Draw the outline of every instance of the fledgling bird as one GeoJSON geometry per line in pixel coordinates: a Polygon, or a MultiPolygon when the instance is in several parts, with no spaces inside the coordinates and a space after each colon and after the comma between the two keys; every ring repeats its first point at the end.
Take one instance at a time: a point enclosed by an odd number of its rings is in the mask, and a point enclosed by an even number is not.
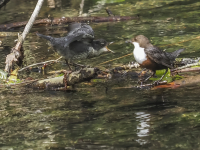
{"type": "Polygon", "coordinates": [[[108,43],[103,39],[100,39],[94,40],[94,33],[93,29],[89,25],[82,23],[73,23],[68,26],[69,33],[65,37],[57,38],[36,33],[39,36],[49,41],[51,45],[59,54],[60,55],[64,57],[70,69],[69,63],[71,60],[78,59],[84,59],[93,57],[98,56],[103,53],[108,52],[114,52],[107,48],[108,43]]]}
{"type": "Polygon", "coordinates": [[[180,49],[175,51],[171,53],[166,52],[161,50],[157,47],[151,44],[148,38],[143,35],[138,35],[131,40],[127,41],[133,44],[135,48],[134,47],[133,53],[135,60],[139,63],[142,68],[145,68],[150,70],[154,73],[152,75],[145,79],[145,81],[149,80],[151,77],[155,75],[156,70],[160,70],[164,69],[166,70],[165,72],[159,80],[153,83],[159,83],[163,78],[167,72],[169,67],[170,69],[174,68],[174,62],[175,60],[184,49],[180,49]]]}

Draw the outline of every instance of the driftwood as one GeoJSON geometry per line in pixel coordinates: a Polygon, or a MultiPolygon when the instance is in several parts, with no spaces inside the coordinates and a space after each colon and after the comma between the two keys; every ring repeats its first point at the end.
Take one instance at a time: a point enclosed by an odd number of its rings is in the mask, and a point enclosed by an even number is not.
{"type": "MultiPolygon", "coordinates": [[[[57,25],[69,23],[76,22],[112,22],[116,21],[131,20],[137,19],[140,17],[122,16],[114,16],[112,17],[68,17],[56,18],[52,20],[52,19],[45,18],[45,19],[36,20],[34,23],[34,25],[57,25]]],[[[26,25],[27,23],[27,21],[23,21],[25,22],[19,22],[8,24],[6,24],[0,25],[0,30],[4,30],[12,28],[22,27],[26,25]]]]}

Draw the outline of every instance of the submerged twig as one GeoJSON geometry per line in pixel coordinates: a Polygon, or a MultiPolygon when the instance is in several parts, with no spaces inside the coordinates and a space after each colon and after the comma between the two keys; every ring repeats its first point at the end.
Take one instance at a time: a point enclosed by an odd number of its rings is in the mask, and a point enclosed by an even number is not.
{"type": "Polygon", "coordinates": [[[59,60],[63,57],[62,56],[60,57],[59,58],[55,60],[51,60],[43,62],[37,63],[27,66],[23,68],[18,71],[19,72],[31,67],[39,65],[43,65],[49,63],[59,62],[57,61],[59,60]]]}

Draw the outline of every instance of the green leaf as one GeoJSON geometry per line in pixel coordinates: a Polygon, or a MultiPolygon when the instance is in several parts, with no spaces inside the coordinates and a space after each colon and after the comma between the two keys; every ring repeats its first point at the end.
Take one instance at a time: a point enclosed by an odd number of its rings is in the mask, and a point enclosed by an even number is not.
{"type": "Polygon", "coordinates": [[[115,3],[124,2],[126,0],[106,0],[105,4],[106,3],[115,3]]]}
{"type": "Polygon", "coordinates": [[[181,78],[185,78],[184,77],[177,74],[178,75],[173,76],[173,81],[183,79],[181,78]]]}
{"type": "MultiPolygon", "coordinates": [[[[155,77],[150,78],[150,80],[155,81],[160,79],[165,72],[165,68],[164,70],[157,70],[155,75],[157,76],[155,77]]],[[[170,69],[168,69],[168,71],[162,80],[163,81],[167,81],[167,83],[169,83],[173,81],[172,77],[170,75],[170,69]]]]}
{"type": "MultiPolygon", "coordinates": [[[[179,75],[178,74],[172,77],[170,71],[170,69],[168,69],[168,71],[162,80],[163,81],[167,81],[167,83],[169,83],[173,81],[182,79],[184,77],[179,75]]],[[[153,81],[159,80],[164,73],[165,73],[165,69],[163,70],[157,70],[156,73],[156,77],[153,77],[149,79],[153,81]]]]}

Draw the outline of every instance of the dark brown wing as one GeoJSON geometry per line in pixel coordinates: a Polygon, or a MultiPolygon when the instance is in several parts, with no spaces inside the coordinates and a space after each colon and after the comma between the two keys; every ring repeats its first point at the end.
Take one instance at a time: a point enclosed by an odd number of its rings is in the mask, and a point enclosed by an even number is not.
{"type": "Polygon", "coordinates": [[[145,52],[150,59],[154,61],[158,64],[161,64],[169,68],[173,68],[173,62],[171,62],[171,61],[167,56],[164,51],[163,51],[156,47],[152,46],[148,48],[145,48],[144,50],[145,52]]]}

